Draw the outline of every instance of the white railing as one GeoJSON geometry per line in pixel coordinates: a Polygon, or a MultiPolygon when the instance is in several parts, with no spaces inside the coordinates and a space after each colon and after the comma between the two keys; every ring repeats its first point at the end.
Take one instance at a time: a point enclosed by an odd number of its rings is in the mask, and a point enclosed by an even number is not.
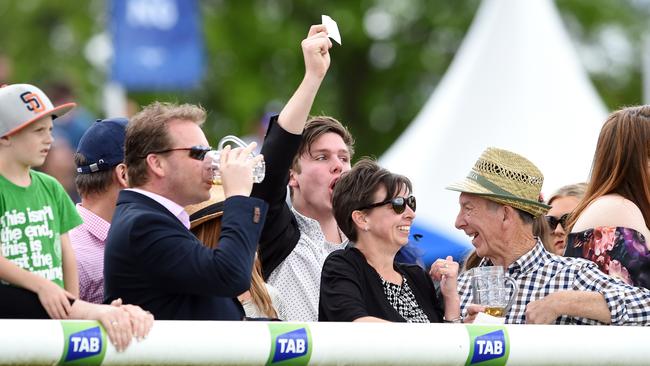
{"type": "Polygon", "coordinates": [[[0,320],[0,365],[41,364],[125,365],[129,364],[184,365],[228,364],[247,365],[277,364],[306,365],[344,364],[387,365],[468,365],[489,360],[495,365],[601,365],[650,365],[650,348],[646,344],[650,337],[650,328],[602,326],[480,325],[443,324],[315,323],[177,321],[157,321],[146,340],[135,342],[124,352],[118,353],[106,339],[104,330],[94,321],[20,320],[0,320]]]}

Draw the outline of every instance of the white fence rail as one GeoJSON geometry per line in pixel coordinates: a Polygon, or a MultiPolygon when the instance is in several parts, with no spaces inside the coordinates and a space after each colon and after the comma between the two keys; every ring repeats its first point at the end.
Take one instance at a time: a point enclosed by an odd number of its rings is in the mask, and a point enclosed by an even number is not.
{"type": "Polygon", "coordinates": [[[414,324],[342,323],[219,322],[203,321],[157,321],[146,340],[134,343],[124,352],[117,353],[106,337],[104,330],[92,321],[20,320],[0,320],[0,365],[37,364],[84,365],[123,365],[144,364],[167,365],[198,365],[219,364],[242,365],[315,365],[338,364],[373,365],[470,365],[474,364],[505,365],[650,365],[650,348],[646,344],[650,337],[650,328],[639,327],[509,325],[414,324]]]}

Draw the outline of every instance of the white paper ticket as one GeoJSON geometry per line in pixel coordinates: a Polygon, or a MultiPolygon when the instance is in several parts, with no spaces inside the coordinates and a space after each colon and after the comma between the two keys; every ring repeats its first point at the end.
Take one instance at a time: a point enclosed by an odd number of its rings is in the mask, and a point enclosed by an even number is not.
{"type": "Polygon", "coordinates": [[[342,45],[342,43],[340,34],[336,21],[335,21],[330,17],[326,15],[322,15],[322,24],[326,26],[326,29],[329,37],[335,41],[340,45],[342,45]]]}

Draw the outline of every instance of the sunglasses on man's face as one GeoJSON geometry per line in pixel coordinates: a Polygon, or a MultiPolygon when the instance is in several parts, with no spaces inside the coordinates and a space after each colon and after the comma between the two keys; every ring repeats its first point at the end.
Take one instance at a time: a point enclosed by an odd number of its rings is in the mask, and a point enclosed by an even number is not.
{"type": "Polygon", "coordinates": [[[182,150],[189,151],[189,157],[196,160],[202,161],[205,157],[208,151],[214,150],[209,146],[204,146],[199,145],[186,148],[175,148],[156,151],[150,152],[144,156],[139,157],[145,159],[146,155],[153,154],[159,154],[166,153],[174,151],[180,151],[182,150]]]}
{"type": "Polygon", "coordinates": [[[553,216],[547,215],[549,216],[545,216],[545,218],[551,230],[554,231],[559,223],[561,225],[563,229],[566,228],[566,223],[569,217],[569,213],[567,213],[558,218],[553,216]]]}
{"type": "Polygon", "coordinates": [[[411,208],[415,213],[416,209],[416,199],[413,195],[406,198],[402,197],[397,197],[389,199],[360,208],[357,210],[362,210],[369,209],[385,205],[390,203],[393,209],[396,214],[402,214],[405,210],[407,206],[411,208]]]}

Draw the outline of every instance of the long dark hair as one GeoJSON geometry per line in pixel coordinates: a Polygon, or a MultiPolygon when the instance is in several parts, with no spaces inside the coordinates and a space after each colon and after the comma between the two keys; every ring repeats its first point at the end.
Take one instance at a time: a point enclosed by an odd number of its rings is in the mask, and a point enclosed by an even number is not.
{"type": "Polygon", "coordinates": [[[590,179],[584,197],[574,211],[567,224],[567,234],[571,231],[577,219],[590,203],[602,196],[615,193],[633,202],[640,210],[643,215],[646,226],[650,228],[650,170],[648,166],[650,154],[650,106],[628,107],[612,113],[602,127],[595,152],[590,179]]]}

